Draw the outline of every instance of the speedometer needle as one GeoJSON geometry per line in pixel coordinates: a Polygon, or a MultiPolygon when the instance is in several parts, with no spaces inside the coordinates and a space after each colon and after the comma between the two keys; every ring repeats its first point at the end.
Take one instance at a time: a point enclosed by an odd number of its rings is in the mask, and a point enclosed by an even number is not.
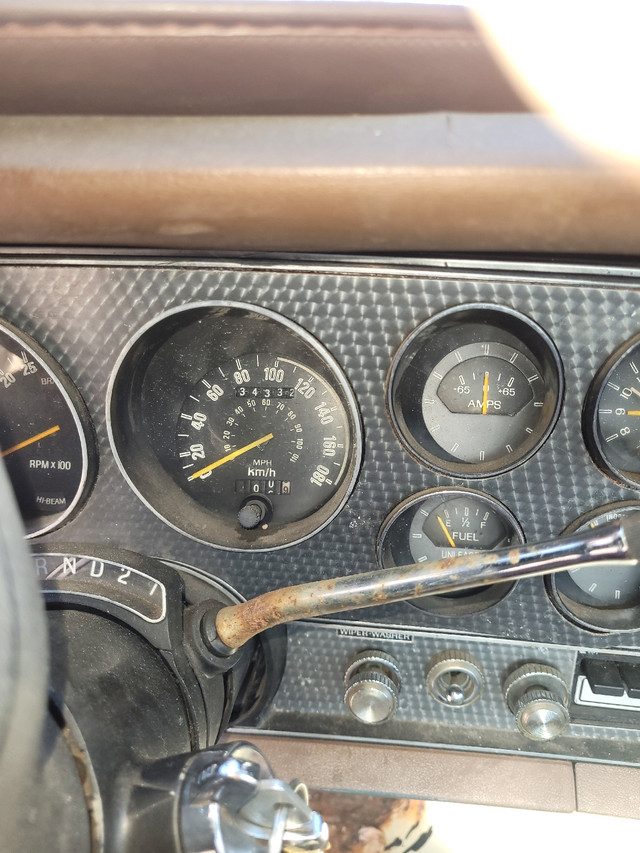
{"type": "Polygon", "coordinates": [[[484,379],[483,392],[482,413],[483,415],[487,413],[488,394],[489,384],[489,373],[485,371],[484,379]]]}
{"type": "Polygon", "coordinates": [[[266,442],[274,438],[274,434],[270,433],[255,441],[240,448],[232,452],[192,474],[188,477],[188,481],[192,481],[215,469],[266,442]]]}
{"type": "Polygon", "coordinates": [[[3,458],[11,454],[55,433],[60,430],[60,426],[58,425],[53,427],[19,443],[5,450],[0,454],[0,458],[3,458]]]}
{"type": "Polygon", "coordinates": [[[451,547],[456,548],[456,544],[449,532],[445,524],[440,516],[436,516],[439,523],[451,547]]]}

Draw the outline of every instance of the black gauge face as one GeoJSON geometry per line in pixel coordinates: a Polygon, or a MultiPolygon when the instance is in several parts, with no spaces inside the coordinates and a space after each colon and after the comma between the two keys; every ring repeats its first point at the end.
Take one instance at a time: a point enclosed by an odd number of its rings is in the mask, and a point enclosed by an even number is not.
{"type": "Polygon", "coordinates": [[[96,469],[96,451],[90,419],[80,395],[62,369],[36,342],[13,327],[3,322],[0,326],[0,448],[20,509],[28,538],[47,532],[68,521],[81,506],[92,485],[96,469]]]}
{"type": "Polygon", "coordinates": [[[620,483],[640,489],[640,336],[636,336],[613,353],[597,373],[586,397],[583,418],[585,441],[597,465],[607,474],[620,483]]]}
{"type": "Polygon", "coordinates": [[[562,374],[560,360],[554,345],[545,333],[528,319],[510,310],[485,306],[460,306],[437,315],[414,331],[395,356],[388,379],[387,402],[392,423],[401,442],[420,461],[441,472],[468,477],[482,477],[503,472],[529,458],[546,439],[558,418],[562,395],[562,374]]]}
{"type": "Polygon", "coordinates": [[[355,399],[337,363],[307,332],[271,312],[236,303],[205,303],[171,312],[143,330],[124,354],[113,380],[109,405],[111,438],[123,471],[142,499],[168,523],[201,541],[232,550],[268,550],[299,542],[321,529],[342,508],[356,480],[361,456],[361,431],[355,399]]]}
{"type": "Polygon", "coordinates": [[[340,487],[348,463],[350,447],[349,416],[338,395],[324,379],[303,364],[268,353],[253,353],[223,362],[198,381],[185,398],[179,414],[176,437],[177,480],[183,489],[230,524],[239,523],[247,528],[258,527],[267,530],[272,521],[280,526],[307,517],[317,511],[340,487]]]}
{"type": "MultiPolygon", "coordinates": [[[[452,488],[427,490],[405,500],[388,516],[382,526],[378,537],[377,550],[379,563],[384,568],[462,556],[466,553],[490,550],[521,544],[525,541],[521,528],[513,515],[504,505],[487,495],[473,490],[452,488]]],[[[410,602],[424,610],[444,615],[458,615],[481,611],[498,602],[513,588],[514,584],[498,584],[482,589],[430,596],[410,602]]]]}
{"type": "MultiPolygon", "coordinates": [[[[640,626],[640,569],[636,566],[624,566],[601,564],[554,574],[547,579],[547,587],[556,607],[573,621],[582,626],[595,631],[619,631],[634,630],[640,626]]],[[[579,518],[566,529],[565,534],[589,530],[640,509],[640,500],[616,503],[601,507],[579,518]]]]}

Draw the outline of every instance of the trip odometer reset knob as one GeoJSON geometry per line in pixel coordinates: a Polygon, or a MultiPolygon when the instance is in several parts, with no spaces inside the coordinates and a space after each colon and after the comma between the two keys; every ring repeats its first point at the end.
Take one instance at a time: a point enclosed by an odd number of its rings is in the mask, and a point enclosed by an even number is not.
{"type": "Polygon", "coordinates": [[[253,499],[244,504],[240,509],[238,513],[238,520],[242,527],[246,529],[253,529],[262,523],[267,516],[269,509],[265,501],[258,499],[253,499]]]}

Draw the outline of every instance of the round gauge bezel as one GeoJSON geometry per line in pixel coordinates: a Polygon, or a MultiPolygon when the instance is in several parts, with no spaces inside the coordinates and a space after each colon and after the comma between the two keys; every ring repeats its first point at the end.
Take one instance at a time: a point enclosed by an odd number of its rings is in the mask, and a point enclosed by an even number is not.
{"type": "Polygon", "coordinates": [[[640,471],[636,472],[627,471],[613,464],[607,454],[606,443],[603,439],[600,428],[598,415],[600,402],[604,389],[612,374],[626,358],[631,357],[636,350],[640,350],[640,333],[637,333],[614,350],[597,371],[586,393],[583,407],[582,420],[583,437],[588,451],[598,469],[616,483],[636,490],[640,489],[640,471]]]}
{"type": "Polygon", "coordinates": [[[490,303],[468,303],[447,308],[424,321],[409,334],[394,355],[386,380],[385,397],[387,412],[396,437],[407,452],[420,463],[438,473],[468,479],[478,479],[500,475],[524,463],[539,451],[554,429],[561,411],[564,394],[564,372],[559,353],[550,336],[534,321],[509,307],[490,303]],[[508,345],[519,350],[534,363],[544,382],[544,398],[537,426],[525,441],[497,459],[481,462],[459,461],[441,447],[430,433],[422,415],[421,394],[437,363],[463,344],[451,344],[452,337],[459,340],[461,327],[472,343],[494,342],[508,345]],[[411,381],[413,373],[420,375],[420,381],[411,381]]]}
{"type": "Polygon", "coordinates": [[[195,540],[224,550],[252,552],[270,551],[292,546],[313,536],[333,520],[346,504],[359,475],[363,451],[362,426],[356,398],[339,364],[320,342],[304,329],[278,313],[252,304],[222,300],[191,303],[169,310],[145,324],[129,342],[119,357],[112,373],[107,394],[107,426],[112,449],[121,472],[140,500],[169,526],[195,540]],[[171,445],[176,427],[170,423],[173,396],[181,402],[195,382],[223,361],[266,350],[309,366],[338,395],[348,421],[350,440],[347,463],[338,487],[318,509],[303,519],[292,521],[281,527],[271,524],[268,530],[249,530],[223,523],[177,483],[164,461],[176,449],[171,445]],[[146,378],[157,355],[166,366],[170,391],[165,424],[151,431],[143,412],[146,378]],[[197,328],[203,354],[195,359],[183,342],[197,328]]]}
{"type": "MultiPolygon", "coordinates": [[[[590,605],[573,599],[563,587],[565,581],[571,584],[572,582],[567,572],[549,574],[544,580],[547,593],[552,603],[562,616],[580,627],[599,634],[618,633],[626,633],[640,629],[640,592],[636,604],[620,607],[590,605]]],[[[640,510],[640,499],[614,502],[594,508],[578,517],[563,530],[561,535],[573,534],[594,520],[618,510],[640,510]]]]}
{"type": "MultiPolygon", "coordinates": [[[[450,487],[436,487],[421,491],[406,498],[391,511],[384,520],[379,530],[376,540],[376,559],[380,568],[391,568],[385,562],[385,548],[391,547],[388,540],[394,526],[405,525],[408,533],[411,521],[415,515],[415,508],[426,501],[447,500],[458,498],[474,498],[483,502],[501,517],[511,527],[519,540],[518,544],[524,544],[526,540],[522,528],[514,514],[502,503],[487,493],[474,489],[452,486],[450,487]]],[[[502,601],[512,592],[518,582],[514,581],[489,585],[457,596],[447,594],[427,596],[421,599],[409,600],[407,603],[423,611],[436,615],[455,617],[469,615],[485,611],[502,601]]]]}
{"type": "MultiPolygon", "coordinates": [[[[63,512],[48,514],[40,517],[45,522],[25,532],[25,539],[33,539],[58,529],[70,522],[84,506],[95,484],[98,468],[98,451],[95,430],[87,407],[79,391],[64,369],[52,355],[32,337],[4,319],[0,318],[0,330],[29,352],[42,366],[47,374],[54,382],[57,390],[71,414],[75,427],[81,451],[81,472],[74,498],[63,512]]],[[[23,520],[25,526],[29,523],[23,520]]]]}

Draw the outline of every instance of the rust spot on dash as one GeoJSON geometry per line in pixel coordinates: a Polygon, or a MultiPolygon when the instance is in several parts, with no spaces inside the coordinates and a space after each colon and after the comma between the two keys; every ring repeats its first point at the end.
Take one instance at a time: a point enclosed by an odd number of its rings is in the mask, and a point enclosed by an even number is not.
{"type": "Polygon", "coordinates": [[[509,560],[510,564],[515,566],[519,563],[520,559],[520,549],[512,549],[509,553],[509,560]]]}

